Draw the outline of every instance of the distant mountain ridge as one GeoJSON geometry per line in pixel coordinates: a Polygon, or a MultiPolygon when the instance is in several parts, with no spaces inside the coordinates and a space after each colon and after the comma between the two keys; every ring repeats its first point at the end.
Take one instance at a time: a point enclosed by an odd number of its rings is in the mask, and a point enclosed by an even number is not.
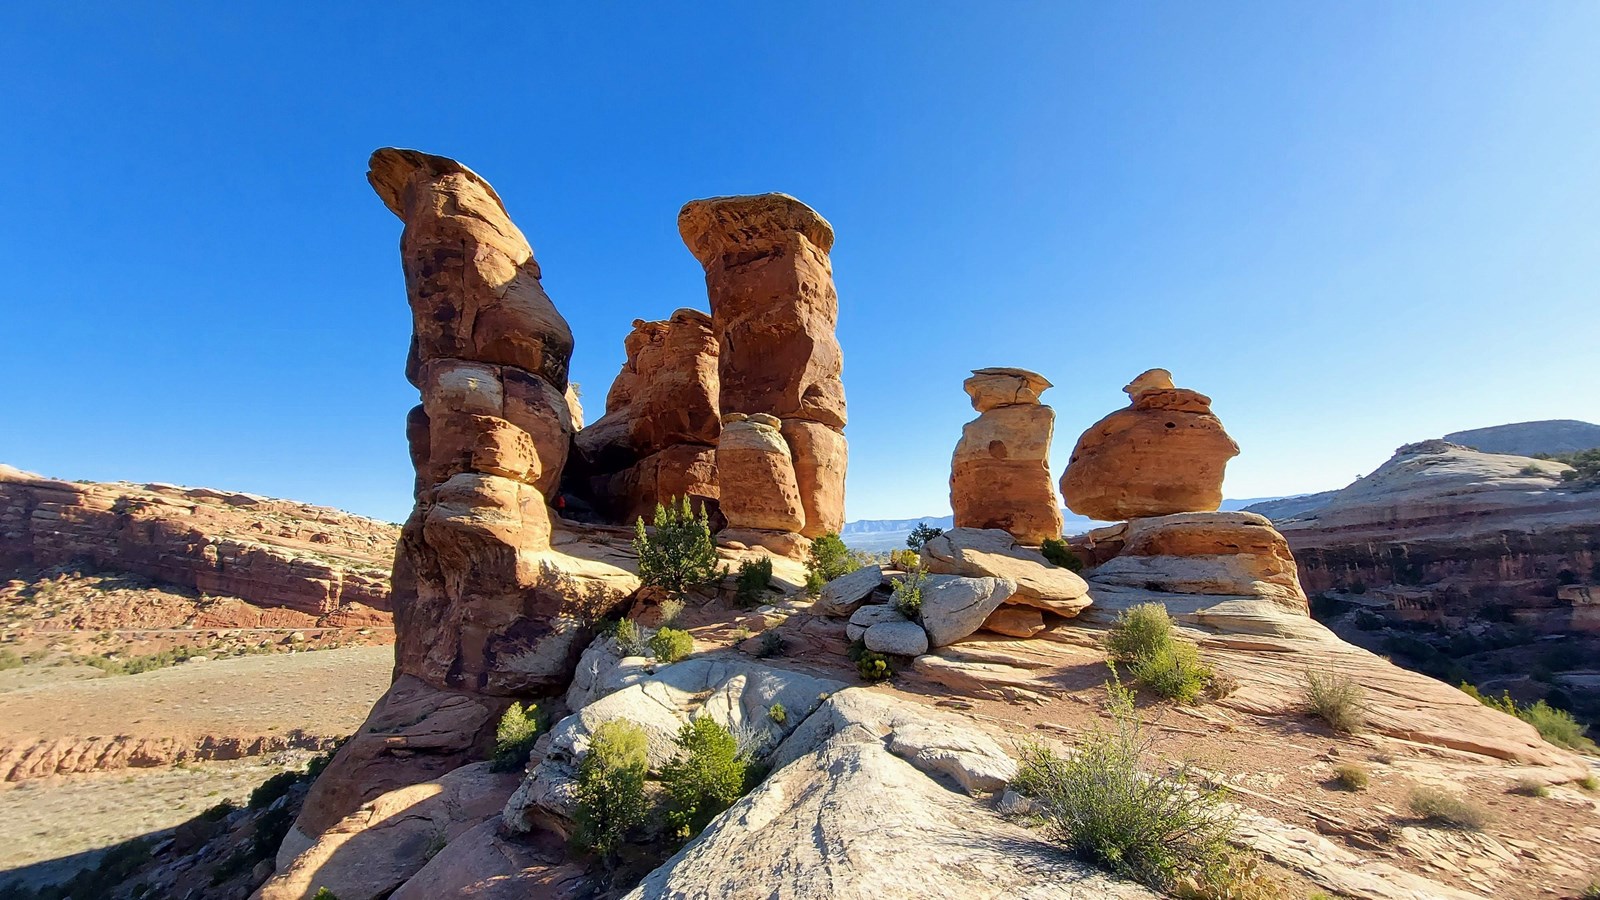
{"type": "MultiPolygon", "coordinates": [[[[952,515],[899,519],[870,519],[847,522],[840,530],[840,535],[849,547],[864,550],[886,550],[905,546],[905,539],[918,524],[925,523],[933,527],[948,529],[954,527],[952,515]]],[[[1108,523],[1081,516],[1063,508],[1063,534],[1076,534],[1108,523]]],[[[1238,510],[1252,504],[1263,503],[1283,499],[1276,497],[1224,500],[1221,506],[1223,510],[1238,510]]]]}
{"type": "Polygon", "coordinates": [[[1560,454],[1576,452],[1600,447],[1600,426],[1577,420],[1562,419],[1515,423],[1461,431],[1444,435],[1443,440],[1487,453],[1530,456],[1537,454],[1560,454]]]}

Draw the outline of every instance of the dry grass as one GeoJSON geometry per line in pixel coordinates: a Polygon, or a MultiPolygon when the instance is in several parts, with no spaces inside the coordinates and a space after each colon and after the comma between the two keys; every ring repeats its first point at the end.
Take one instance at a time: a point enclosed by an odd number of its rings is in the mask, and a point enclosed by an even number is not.
{"type": "Polygon", "coordinates": [[[1412,812],[1427,823],[1469,830],[1481,830],[1489,820],[1488,812],[1480,806],[1454,793],[1436,787],[1420,786],[1413,789],[1409,798],[1409,805],[1412,812]]]}
{"type": "Polygon", "coordinates": [[[1354,735],[1364,729],[1368,713],[1364,692],[1360,686],[1345,676],[1319,673],[1307,670],[1305,674],[1305,701],[1311,713],[1321,718],[1335,731],[1354,735]]]}

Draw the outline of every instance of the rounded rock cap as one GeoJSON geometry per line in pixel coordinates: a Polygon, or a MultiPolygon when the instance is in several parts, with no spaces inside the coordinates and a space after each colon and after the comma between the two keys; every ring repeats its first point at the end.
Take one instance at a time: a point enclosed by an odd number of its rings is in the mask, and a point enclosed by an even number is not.
{"type": "Polygon", "coordinates": [[[1153,390],[1169,390],[1175,388],[1171,373],[1167,370],[1160,368],[1153,368],[1142,373],[1122,389],[1136,400],[1141,393],[1153,390]]]}
{"type": "Polygon", "coordinates": [[[833,228],[820,214],[794,197],[781,193],[716,197],[689,201],[683,206],[678,216],[680,236],[692,253],[705,264],[726,253],[740,248],[759,246],[765,241],[787,232],[799,232],[825,253],[831,250],[834,238],[833,228]]]}
{"type": "Polygon", "coordinates": [[[406,187],[420,175],[433,179],[452,174],[463,174],[481,186],[505,213],[504,203],[487,180],[456,160],[415,150],[391,147],[384,147],[373,152],[369,158],[368,181],[388,208],[397,215],[404,216],[404,194],[406,187]]]}
{"type": "Polygon", "coordinates": [[[1002,406],[1019,405],[1034,405],[1040,403],[1040,394],[1053,385],[1043,376],[1029,370],[1011,367],[990,367],[974,370],[972,375],[963,382],[964,389],[971,398],[974,408],[982,412],[1002,406]]]}

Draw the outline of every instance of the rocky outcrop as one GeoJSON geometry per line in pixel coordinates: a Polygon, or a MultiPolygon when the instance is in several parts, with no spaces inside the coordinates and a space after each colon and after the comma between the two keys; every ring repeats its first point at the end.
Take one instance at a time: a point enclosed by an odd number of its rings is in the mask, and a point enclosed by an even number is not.
{"type": "Polygon", "coordinates": [[[1226,462],[1240,451],[1211,411],[1209,398],[1194,391],[1174,387],[1170,374],[1161,368],[1146,371],[1123,389],[1132,399],[1130,406],[1112,413],[1086,430],[1075,446],[1059,485],[1068,508],[1081,515],[1105,521],[1217,510],[1222,500],[1221,489],[1226,462]]]}
{"type": "Polygon", "coordinates": [[[1445,435],[1442,440],[1486,453],[1530,457],[1536,454],[1556,455],[1576,452],[1600,447],[1600,425],[1569,419],[1565,420],[1547,420],[1508,424],[1455,432],[1445,435]]]}
{"type": "Polygon", "coordinates": [[[791,450],[781,433],[776,418],[765,414],[750,416],[731,412],[726,418],[717,453],[717,468],[723,497],[722,510],[732,528],[798,533],[804,527],[805,515],[791,450]]]}
{"type": "Polygon", "coordinates": [[[927,577],[922,586],[921,622],[932,646],[938,647],[952,643],[977,631],[997,608],[1017,591],[1017,584],[1007,579],[990,577],[970,578],[958,576],[935,575],[927,577]]]}
{"type": "Polygon", "coordinates": [[[997,529],[961,529],[951,530],[925,543],[921,551],[922,566],[929,572],[976,577],[991,576],[1008,580],[1016,586],[1015,593],[1005,601],[1009,604],[1033,607],[1064,617],[1074,617],[1092,603],[1085,580],[1071,570],[1051,564],[1035,549],[1019,545],[1008,533],[997,529]]]}
{"type": "MultiPolygon", "coordinates": [[[[841,351],[835,335],[839,307],[828,254],[833,242],[833,229],[818,213],[783,193],[695,200],[683,206],[678,219],[681,238],[704,267],[718,349],[719,398],[721,413],[776,416],[790,450],[804,517],[797,531],[811,538],[842,527],[846,450],[842,433],[846,420],[841,351]]],[[[740,506],[742,489],[723,485],[723,507],[740,506]]],[[[730,510],[727,521],[733,528],[767,528],[744,520],[730,510]]]]}
{"type": "Polygon", "coordinates": [[[1049,454],[1054,422],[1054,410],[1039,403],[1039,396],[1051,384],[1037,373],[1015,368],[977,369],[963,384],[980,416],[966,425],[953,455],[950,494],[956,528],[1003,529],[1025,544],[1037,545],[1046,539],[1060,539],[1063,522],[1051,481],[1049,454]]]}
{"type": "Polygon", "coordinates": [[[489,183],[454,160],[392,147],[374,152],[368,179],[388,208],[405,223],[400,246],[414,330],[406,373],[424,400],[406,423],[418,479],[416,505],[402,532],[393,573],[396,638],[395,681],[357,737],[344,747],[311,792],[284,849],[301,848],[361,805],[389,791],[435,777],[485,754],[498,716],[514,697],[564,690],[595,622],[635,591],[639,582],[612,539],[588,540],[582,528],[554,528],[547,502],[560,480],[575,426],[568,379],[572,334],[540,284],[541,272],[530,248],[489,183]]]}
{"type": "Polygon", "coordinates": [[[1443,441],[1427,441],[1401,447],[1389,461],[1367,476],[1309,506],[1278,511],[1282,503],[1251,507],[1273,515],[1298,564],[1299,577],[1309,592],[1360,590],[1363,604],[1389,608],[1401,617],[1446,622],[1474,616],[1486,605],[1509,609],[1517,620],[1542,632],[1600,631],[1600,608],[1563,599],[1561,588],[1600,584],[1595,578],[1600,558],[1600,492],[1564,489],[1560,476],[1567,467],[1557,462],[1476,451],[1443,441]]]}
{"type": "Polygon", "coordinates": [[[235,597],[262,608],[286,608],[320,618],[342,613],[351,618],[383,622],[389,607],[389,567],[399,530],[394,526],[328,508],[234,492],[160,484],[71,482],[52,479],[0,465],[0,562],[43,568],[74,565],[138,575],[212,595],[235,597]]]}
{"type": "Polygon", "coordinates": [[[1115,556],[1093,570],[1096,582],[1185,594],[1252,596],[1264,598],[1295,613],[1308,614],[1308,602],[1299,582],[1295,562],[1285,538],[1263,516],[1242,512],[1209,512],[1136,519],[1099,534],[1102,553],[1108,544],[1118,545],[1115,556]]]}
{"type": "Polygon", "coordinates": [[[709,315],[693,309],[678,309],[667,321],[636,321],[624,343],[626,359],[607,396],[605,416],[578,432],[574,444],[579,456],[566,478],[566,488],[588,499],[606,519],[627,523],[643,516],[648,522],[657,504],[688,496],[695,507],[714,514],[719,493],[714,453],[721,430],[717,365],[717,342],[709,315]]]}

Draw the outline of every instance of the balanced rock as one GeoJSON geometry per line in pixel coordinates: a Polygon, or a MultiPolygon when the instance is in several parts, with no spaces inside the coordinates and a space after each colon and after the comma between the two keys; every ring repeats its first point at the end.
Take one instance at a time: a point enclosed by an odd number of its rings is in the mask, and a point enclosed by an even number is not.
{"type": "Polygon", "coordinates": [[[929,572],[974,577],[991,576],[1008,580],[1016,586],[1016,593],[1005,602],[1012,605],[1030,606],[1066,617],[1076,616],[1091,603],[1088,584],[1076,573],[1048,562],[1037,550],[1020,545],[1007,532],[997,529],[956,528],[924,543],[921,553],[922,566],[929,572]]]}
{"type": "Polygon", "coordinates": [[[992,612],[1016,592],[1016,583],[1004,578],[971,578],[943,575],[927,577],[922,588],[921,619],[932,646],[941,647],[968,636],[979,629],[992,612]]]}
{"type": "Polygon", "coordinates": [[[841,377],[843,356],[835,334],[839,306],[828,255],[834,234],[826,220],[794,197],[777,193],[693,200],[681,209],[677,223],[684,242],[704,268],[718,350],[719,405],[722,413],[767,414],[780,418],[804,499],[805,519],[798,531],[811,538],[836,529],[843,523],[846,406],[841,377]]]}
{"type": "Polygon", "coordinates": [[[950,485],[955,525],[959,528],[1000,528],[1032,546],[1061,535],[1063,522],[1049,471],[1049,452],[1054,420],[1053,409],[1039,403],[1039,394],[1051,385],[1040,375],[1020,369],[992,368],[976,370],[964,384],[980,417],[966,425],[953,457],[950,485]]]}
{"type": "Polygon", "coordinates": [[[1059,486],[1069,509],[1083,516],[1106,521],[1216,510],[1221,502],[1225,463],[1240,451],[1211,411],[1209,398],[1192,390],[1176,388],[1165,369],[1148,370],[1123,389],[1133,399],[1130,406],[1109,415],[1087,429],[1076,444],[1059,486]]]}

